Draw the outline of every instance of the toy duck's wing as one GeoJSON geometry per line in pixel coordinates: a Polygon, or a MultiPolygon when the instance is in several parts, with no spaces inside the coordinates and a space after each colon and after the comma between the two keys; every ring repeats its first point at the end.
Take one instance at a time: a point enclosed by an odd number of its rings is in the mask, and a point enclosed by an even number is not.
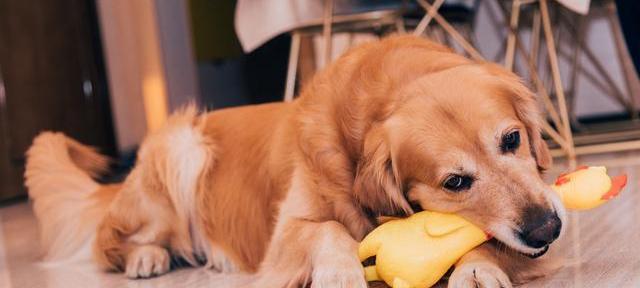
{"type": "Polygon", "coordinates": [[[457,216],[458,215],[439,213],[432,212],[429,218],[424,224],[426,233],[432,237],[441,237],[447,235],[456,231],[470,224],[470,223],[461,217],[457,216]]]}
{"type": "Polygon", "coordinates": [[[601,199],[604,200],[608,200],[613,198],[619,195],[620,191],[626,186],[627,182],[627,176],[628,175],[624,174],[612,178],[611,181],[611,188],[603,195],[601,199]]]}
{"type": "Polygon", "coordinates": [[[375,256],[385,237],[385,234],[389,233],[386,226],[382,225],[375,229],[362,240],[359,245],[358,250],[358,254],[360,261],[363,261],[370,257],[375,256]]]}

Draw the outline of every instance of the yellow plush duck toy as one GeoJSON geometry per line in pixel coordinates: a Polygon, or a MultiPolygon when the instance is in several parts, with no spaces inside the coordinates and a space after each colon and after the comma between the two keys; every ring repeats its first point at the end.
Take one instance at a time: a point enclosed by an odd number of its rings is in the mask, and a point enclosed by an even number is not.
{"type": "MultiPolygon", "coordinates": [[[[368,234],[360,244],[358,253],[361,262],[376,255],[375,265],[365,267],[365,274],[367,281],[383,281],[394,288],[413,288],[432,287],[464,254],[491,238],[483,231],[458,215],[424,211],[403,219],[392,220],[381,225],[368,234]]],[[[626,175],[609,178],[605,167],[583,167],[574,172],[561,175],[552,187],[559,195],[567,209],[576,210],[585,210],[594,208],[617,196],[626,184],[627,179],[626,175]]]]}

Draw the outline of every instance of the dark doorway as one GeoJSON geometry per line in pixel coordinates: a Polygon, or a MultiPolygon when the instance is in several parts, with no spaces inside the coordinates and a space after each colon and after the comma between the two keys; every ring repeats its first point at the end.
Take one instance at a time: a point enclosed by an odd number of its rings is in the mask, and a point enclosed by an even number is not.
{"type": "Polygon", "coordinates": [[[0,200],[24,195],[22,180],[25,152],[35,135],[44,130],[61,131],[80,141],[97,147],[107,154],[115,154],[115,145],[110,106],[95,2],[91,0],[0,0],[0,200]]]}

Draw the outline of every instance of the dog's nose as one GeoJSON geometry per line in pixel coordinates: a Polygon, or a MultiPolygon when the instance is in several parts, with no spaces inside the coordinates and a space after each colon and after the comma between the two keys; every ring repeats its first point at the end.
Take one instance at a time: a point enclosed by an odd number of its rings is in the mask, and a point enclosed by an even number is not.
{"type": "Polygon", "coordinates": [[[524,225],[520,236],[527,246],[534,248],[542,248],[552,243],[556,239],[557,239],[561,231],[562,223],[561,221],[555,212],[538,208],[528,209],[524,216],[524,225]]]}

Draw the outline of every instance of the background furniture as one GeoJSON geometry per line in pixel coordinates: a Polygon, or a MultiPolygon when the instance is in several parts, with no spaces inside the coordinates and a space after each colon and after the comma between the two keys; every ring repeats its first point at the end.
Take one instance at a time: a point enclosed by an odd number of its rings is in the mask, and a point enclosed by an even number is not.
{"type": "Polygon", "coordinates": [[[544,125],[544,131],[553,141],[551,145],[553,156],[568,156],[572,164],[577,155],[636,149],[640,149],[640,124],[637,120],[638,77],[631,65],[631,60],[621,32],[613,1],[592,1],[589,13],[585,15],[576,14],[552,2],[513,0],[510,12],[506,4],[501,6],[506,18],[510,19],[505,61],[505,66],[514,70],[517,58],[526,67],[517,72],[530,80],[546,110],[551,125],[544,125]],[[621,115],[602,117],[585,121],[579,120],[575,113],[576,102],[588,99],[580,99],[577,80],[581,78],[585,78],[601,92],[599,97],[608,97],[623,108],[621,115]],[[611,41],[616,54],[614,59],[598,58],[587,43],[586,32],[593,19],[604,19],[609,27],[611,41]],[[624,80],[624,87],[619,87],[606,69],[603,61],[617,61],[624,80]],[[520,37],[522,27],[531,29],[529,44],[525,45],[520,37]],[[567,69],[563,83],[559,64],[561,60],[565,61],[567,69]],[[525,18],[531,22],[530,27],[520,22],[520,14],[525,13],[525,18]],[[541,49],[540,31],[543,32],[547,49],[541,49]]]}
{"type": "Polygon", "coordinates": [[[24,154],[36,134],[43,130],[53,130],[62,131],[79,141],[100,147],[101,151],[114,155],[115,145],[105,73],[94,2],[81,0],[42,1],[32,0],[0,0],[0,200],[25,194],[22,184],[24,164],[24,154]]]}
{"type": "MultiPolygon", "coordinates": [[[[575,113],[576,101],[580,100],[577,91],[579,77],[586,77],[601,89],[603,96],[610,97],[626,110],[630,120],[637,119],[638,78],[634,70],[615,13],[614,1],[576,1],[514,0],[510,1],[495,1],[500,9],[501,19],[494,19],[495,29],[507,31],[503,47],[492,59],[497,62],[503,61],[505,67],[524,77],[538,95],[549,121],[544,123],[543,129],[549,141],[554,156],[566,156],[570,165],[575,165],[576,155],[640,148],[640,124],[633,121],[588,125],[579,121],[575,113]],[[617,55],[616,59],[624,76],[625,88],[619,88],[601,64],[604,59],[598,59],[585,43],[585,27],[593,17],[605,17],[609,26],[617,55]],[[595,73],[582,67],[581,62],[584,57],[589,64],[596,67],[595,73]],[[529,39],[525,42],[522,38],[523,30],[528,31],[529,39]],[[569,77],[562,75],[561,66],[569,72],[569,77]],[[577,14],[588,12],[591,5],[592,11],[585,15],[577,14]]],[[[389,27],[384,32],[410,33],[427,36],[440,41],[477,60],[485,60],[485,56],[475,48],[473,28],[479,1],[472,1],[470,12],[459,14],[466,16],[456,18],[456,14],[446,10],[448,0],[420,0],[404,2],[402,7],[395,10],[382,10],[368,21],[341,21],[345,15],[334,15],[332,11],[335,0],[324,0],[323,18],[312,25],[304,27],[308,35],[321,36],[324,42],[321,46],[323,59],[331,59],[331,34],[337,31],[356,31],[355,27],[389,27]],[[413,12],[413,18],[408,17],[417,7],[418,13],[413,12]]],[[[287,80],[286,101],[293,99],[297,69],[303,66],[298,63],[301,43],[300,36],[302,29],[296,29],[291,32],[293,36],[287,80]]],[[[353,15],[356,20],[359,15],[353,15]]]]}

